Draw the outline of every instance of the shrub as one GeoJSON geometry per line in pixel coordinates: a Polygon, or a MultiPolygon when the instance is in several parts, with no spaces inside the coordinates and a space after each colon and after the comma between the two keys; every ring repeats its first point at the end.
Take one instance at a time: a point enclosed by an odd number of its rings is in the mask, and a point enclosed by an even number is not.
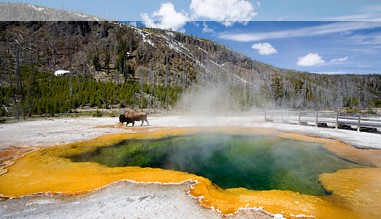
{"type": "Polygon", "coordinates": [[[93,113],[93,117],[102,117],[102,112],[98,109],[93,113]]]}

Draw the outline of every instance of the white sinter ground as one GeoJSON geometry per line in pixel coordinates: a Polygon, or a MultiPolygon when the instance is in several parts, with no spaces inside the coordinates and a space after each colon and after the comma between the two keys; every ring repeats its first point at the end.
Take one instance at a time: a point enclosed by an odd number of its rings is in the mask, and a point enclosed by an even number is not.
{"type": "MultiPolygon", "coordinates": [[[[99,128],[96,126],[108,126],[117,125],[119,121],[117,117],[96,118],[92,117],[78,118],[52,118],[6,124],[0,124],[0,148],[6,148],[10,146],[46,146],[58,144],[68,143],[95,138],[95,137],[107,134],[120,133],[131,133],[135,132],[133,128],[125,129],[108,127],[106,128],[99,128]]],[[[267,128],[271,128],[275,131],[292,132],[326,138],[336,139],[355,147],[381,149],[381,135],[377,134],[338,129],[326,128],[319,128],[312,126],[303,126],[287,124],[271,123],[266,123],[262,116],[252,116],[248,115],[232,116],[172,116],[149,116],[148,119],[151,128],[172,127],[208,127],[235,126],[267,128]]],[[[140,122],[135,122],[136,129],[140,126],[140,122]]]]}
{"type": "MultiPolygon", "coordinates": [[[[218,218],[222,217],[215,212],[198,206],[196,200],[189,198],[185,191],[190,186],[189,182],[179,185],[138,184],[131,182],[118,182],[99,190],[81,196],[65,197],[57,195],[36,195],[15,199],[0,201],[0,212],[1,218],[19,218],[23,217],[30,218],[112,218],[200,218],[218,218]]],[[[73,142],[90,139],[106,134],[119,133],[132,133],[139,129],[140,122],[136,123],[136,127],[125,129],[111,127],[118,124],[118,118],[87,118],[53,118],[5,124],[0,124],[0,150],[12,146],[46,146],[73,142]],[[96,126],[109,126],[103,129],[96,126]]],[[[374,148],[381,149],[381,134],[376,134],[345,130],[318,128],[311,126],[302,126],[286,124],[265,123],[263,117],[250,115],[226,116],[172,116],[149,116],[150,128],[157,129],[168,127],[199,127],[228,126],[270,128],[275,131],[292,132],[339,140],[353,146],[361,148],[374,148]]],[[[270,218],[265,213],[251,211],[243,211],[234,218],[270,218]]]]}

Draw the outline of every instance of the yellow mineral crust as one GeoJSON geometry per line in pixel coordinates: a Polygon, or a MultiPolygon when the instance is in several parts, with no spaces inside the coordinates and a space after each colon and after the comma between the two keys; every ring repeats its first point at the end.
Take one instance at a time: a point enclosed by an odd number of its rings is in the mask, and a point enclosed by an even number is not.
{"type": "MultiPolygon", "coordinates": [[[[262,208],[266,211],[274,214],[280,213],[289,218],[300,216],[313,216],[317,218],[376,218],[381,215],[380,192],[381,184],[380,151],[356,149],[334,140],[321,139],[296,134],[280,133],[279,137],[322,143],[329,150],[338,155],[366,163],[370,163],[379,168],[372,168],[341,170],[335,173],[322,174],[320,179],[325,188],[333,193],[329,196],[317,196],[305,195],[294,192],[274,190],[268,191],[253,191],[241,188],[237,188],[224,190],[215,185],[208,179],[192,174],[176,171],[151,168],[129,167],[119,167],[109,168],[93,162],[74,163],[63,157],[94,150],[96,147],[112,145],[126,139],[143,139],[148,138],[152,139],[178,135],[189,134],[206,130],[202,130],[194,128],[170,128],[172,129],[150,130],[133,134],[114,134],[96,138],[92,140],[58,146],[44,147],[17,160],[14,165],[8,168],[8,173],[0,176],[0,192],[5,197],[16,197],[39,193],[53,193],[76,194],[88,192],[105,186],[118,180],[129,180],[140,182],[178,183],[189,180],[195,181],[195,185],[190,189],[189,194],[199,200],[200,205],[209,208],[213,207],[224,214],[233,214],[241,208],[262,208]]],[[[272,130],[245,128],[216,128],[211,131],[222,131],[232,134],[274,134],[272,130]]]]}

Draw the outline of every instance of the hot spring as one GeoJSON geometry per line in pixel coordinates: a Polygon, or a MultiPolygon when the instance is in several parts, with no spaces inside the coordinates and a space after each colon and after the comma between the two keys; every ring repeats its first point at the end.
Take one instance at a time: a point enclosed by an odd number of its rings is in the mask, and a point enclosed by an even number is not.
{"type": "Polygon", "coordinates": [[[75,162],[95,162],[110,167],[117,167],[134,166],[166,169],[192,173],[209,179],[223,189],[243,187],[252,190],[288,190],[310,195],[326,195],[327,193],[318,180],[320,173],[331,173],[341,169],[360,168],[365,166],[340,157],[323,148],[319,143],[306,142],[265,135],[242,135],[211,133],[199,133],[158,139],[126,140],[112,146],[100,147],[92,151],[68,157],[75,162]]]}

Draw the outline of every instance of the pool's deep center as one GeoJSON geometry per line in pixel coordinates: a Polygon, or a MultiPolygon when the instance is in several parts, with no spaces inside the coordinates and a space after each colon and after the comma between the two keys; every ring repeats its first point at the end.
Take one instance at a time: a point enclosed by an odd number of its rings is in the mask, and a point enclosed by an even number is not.
{"type": "Polygon", "coordinates": [[[127,140],[113,146],[101,147],[92,152],[80,154],[69,158],[75,162],[96,162],[110,167],[133,166],[161,168],[192,173],[208,178],[224,189],[242,187],[253,190],[289,190],[306,194],[317,195],[324,195],[325,191],[318,181],[318,176],[322,173],[334,172],[340,169],[362,167],[361,165],[341,159],[325,150],[317,143],[304,142],[300,141],[285,139],[279,137],[259,135],[255,136],[235,135],[209,133],[207,134],[196,134],[151,140],[127,140]]]}

